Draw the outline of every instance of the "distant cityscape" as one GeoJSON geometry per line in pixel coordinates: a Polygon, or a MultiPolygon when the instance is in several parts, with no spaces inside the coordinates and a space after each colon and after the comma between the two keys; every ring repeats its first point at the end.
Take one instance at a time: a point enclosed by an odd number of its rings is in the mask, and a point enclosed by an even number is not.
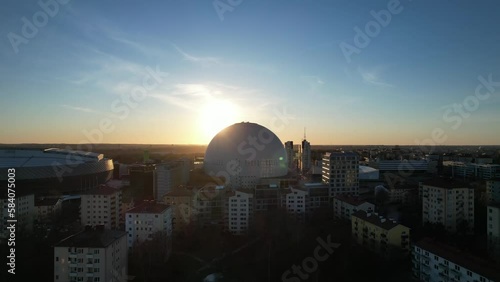
{"type": "Polygon", "coordinates": [[[267,128],[255,123],[244,122],[234,124],[217,133],[208,145],[159,145],[93,144],[86,147],[67,144],[5,144],[0,146],[0,181],[4,187],[15,182],[15,190],[4,189],[0,199],[1,205],[0,239],[7,255],[7,265],[23,277],[35,270],[41,281],[386,281],[500,281],[500,146],[352,146],[321,146],[305,136],[299,141],[282,140],[267,128]],[[15,233],[9,229],[15,217],[15,233]],[[10,249],[9,242],[15,242],[16,249],[10,249]]]}

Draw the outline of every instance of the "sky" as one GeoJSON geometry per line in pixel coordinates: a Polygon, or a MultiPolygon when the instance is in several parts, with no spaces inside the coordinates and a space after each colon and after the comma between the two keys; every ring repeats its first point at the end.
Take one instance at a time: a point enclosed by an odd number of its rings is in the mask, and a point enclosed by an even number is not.
{"type": "Polygon", "coordinates": [[[23,1],[6,0],[0,12],[0,143],[129,143],[152,144],[207,144],[218,131],[231,124],[246,121],[258,123],[272,130],[283,142],[290,140],[300,143],[305,133],[312,145],[354,144],[411,145],[499,145],[500,138],[500,3],[496,1],[417,1],[235,0],[198,1],[192,0],[151,1],[123,0],[82,1],[60,0],[23,1]]]}

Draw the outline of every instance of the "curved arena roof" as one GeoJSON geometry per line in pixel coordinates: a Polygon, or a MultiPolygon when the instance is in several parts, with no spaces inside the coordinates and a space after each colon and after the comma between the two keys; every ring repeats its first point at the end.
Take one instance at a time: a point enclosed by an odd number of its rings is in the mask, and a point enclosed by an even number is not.
{"type": "Polygon", "coordinates": [[[241,188],[252,186],[256,184],[260,178],[277,177],[286,175],[288,171],[287,166],[287,156],[282,142],[272,131],[258,124],[245,122],[246,123],[236,123],[222,130],[212,139],[207,148],[204,161],[204,169],[208,174],[222,176],[226,178],[226,183],[241,188]]]}
{"type": "Polygon", "coordinates": [[[110,178],[114,167],[111,159],[104,158],[102,154],[88,152],[68,150],[56,148],[48,149],[0,149],[0,182],[7,181],[7,169],[11,168],[15,168],[15,178],[19,188],[28,191],[48,191],[67,192],[84,190],[105,182],[110,178]]]}

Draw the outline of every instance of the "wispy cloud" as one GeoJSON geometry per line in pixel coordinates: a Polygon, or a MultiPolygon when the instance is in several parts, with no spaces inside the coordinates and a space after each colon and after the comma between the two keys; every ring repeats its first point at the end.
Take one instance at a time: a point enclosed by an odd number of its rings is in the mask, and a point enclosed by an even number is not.
{"type": "Polygon", "coordinates": [[[220,65],[222,64],[221,59],[213,57],[200,57],[189,54],[174,44],[173,43],[173,47],[181,54],[184,59],[191,62],[200,64],[203,66],[216,65],[220,65]]]}
{"type": "Polygon", "coordinates": [[[396,87],[392,84],[382,81],[381,77],[382,69],[381,67],[375,68],[368,70],[358,67],[357,71],[361,77],[364,83],[375,86],[384,87],[396,87]]]}
{"type": "Polygon", "coordinates": [[[95,111],[89,108],[80,107],[74,106],[63,104],[62,105],[58,105],[64,108],[72,110],[77,111],[88,113],[95,113],[95,111]]]}

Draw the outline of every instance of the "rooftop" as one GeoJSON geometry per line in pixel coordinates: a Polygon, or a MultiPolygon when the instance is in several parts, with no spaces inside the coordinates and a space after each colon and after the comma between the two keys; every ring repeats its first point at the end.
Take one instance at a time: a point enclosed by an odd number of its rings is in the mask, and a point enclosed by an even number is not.
{"type": "Polygon", "coordinates": [[[56,247],[68,247],[91,248],[104,248],[108,246],[120,238],[126,236],[127,232],[123,231],[115,230],[108,230],[92,228],[73,235],[64,239],[58,243],[53,246],[56,247]]]}
{"type": "Polygon", "coordinates": [[[104,184],[103,184],[98,187],[81,193],[83,195],[111,195],[115,193],[120,192],[120,190],[109,186],[104,184]]]}
{"type": "Polygon", "coordinates": [[[466,182],[455,179],[449,178],[436,178],[424,181],[423,180],[423,185],[450,189],[457,188],[469,188],[469,184],[466,182]]]}
{"type": "Polygon", "coordinates": [[[380,217],[375,213],[368,213],[362,210],[360,210],[353,213],[352,216],[354,216],[361,219],[371,223],[377,226],[386,230],[389,230],[395,227],[400,224],[391,220],[380,217]]]}
{"type": "Polygon", "coordinates": [[[179,188],[175,189],[174,187],[174,189],[166,193],[164,196],[169,197],[190,197],[194,195],[193,191],[185,189],[186,188],[179,188]]]}
{"type": "Polygon", "coordinates": [[[126,212],[129,213],[149,213],[158,214],[162,213],[170,207],[169,205],[161,204],[153,202],[145,202],[135,207],[128,211],[126,212]]]}
{"type": "Polygon", "coordinates": [[[35,203],[35,206],[53,206],[57,204],[57,202],[61,199],[57,198],[44,198],[39,200],[38,199],[35,203]]]}
{"type": "Polygon", "coordinates": [[[334,197],[334,198],[346,203],[347,203],[354,206],[358,206],[368,201],[364,200],[363,200],[356,197],[350,197],[342,195],[338,195],[334,197]]]}
{"type": "Polygon", "coordinates": [[[420,241],[414,244],[414,245],[461,266],[470,270],[491,280],[498,281],[500,280],[500,272],[496,269],[498,269],[498,265],[496,265],[491,261],[486,260],[478,257],[466,252],[462,251],[458,249],[433,240],[429,238],[425,238],[420,241]]]}

